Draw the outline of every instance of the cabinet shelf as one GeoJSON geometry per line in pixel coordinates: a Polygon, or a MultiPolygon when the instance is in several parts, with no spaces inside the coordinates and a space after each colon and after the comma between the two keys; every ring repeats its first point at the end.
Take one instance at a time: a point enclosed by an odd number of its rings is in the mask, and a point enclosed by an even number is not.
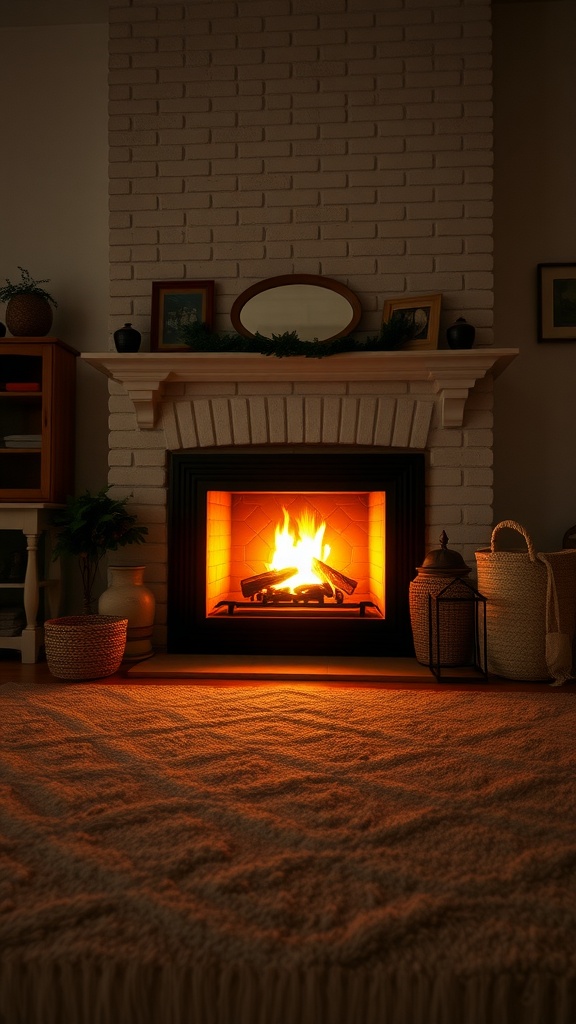
{"type": "MultiPolygon", "coordinates": [[[[0,583],[0,589],[6,589],[23,590],[25,585],[25,581],[21,580],[17,582],[13,581],[7,582],[5,581],[0,583]]],[[[46,580],[40,580],[38,583],[38,587],[41,589],[45,587],[47,582],[46,580]]]]}

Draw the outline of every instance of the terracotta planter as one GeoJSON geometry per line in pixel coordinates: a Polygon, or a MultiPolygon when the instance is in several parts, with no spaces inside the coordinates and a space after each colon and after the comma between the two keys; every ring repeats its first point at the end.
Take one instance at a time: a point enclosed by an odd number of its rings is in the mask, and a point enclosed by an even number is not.
{"type": "Polygon", "coordinates": [[[8,301],[6,308],[6,322],[9,332],[16,337],[42,337],[47,335],[51,329],[53,318],[52,308],[48,300],[39,295],[31,294],[23,294],[15,296],[8,301]]]}

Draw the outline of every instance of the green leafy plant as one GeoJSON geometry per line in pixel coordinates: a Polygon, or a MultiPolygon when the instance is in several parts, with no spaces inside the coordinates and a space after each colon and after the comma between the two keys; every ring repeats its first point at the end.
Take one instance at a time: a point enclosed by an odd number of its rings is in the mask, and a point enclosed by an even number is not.
{"type": "Polygon", "coordinates": [[[49,282],[49,279],[34,280],[26,269],[19,266],[18,268],[21,272],[21,282],[14,284],[6,277],[6,286],[0,286],[0,301],[6,303],[11,299],[20,295],[36,295],[45,299],[51,303],[54,307],[57,307],[57,302],[41,285],[49,282]]]}
{"type": "Polygon", "coordinates": [[[326,341],[302,341],[295,330],[267,338],[257,332],[252,338],[236,334],[220,334],[214,331],[205,323],[195,323],[183,326],[181,330],[185,343],[192,351],[223,352],[250,352],[275,356],[279,358],[290,356],[304,356],[308,358],[322,358],[332,355],[355,351],[388,351],[400,348],[413,337],[413,329],[400,314],[394,313],[388,322],[383,322],[378,335],[362,340],[357,339],[350,335],[326,341]]]}
{"type": "Polygon", "coordinates": [[[414,334],[414,328],[399,311],[392,313],[390,320],[382,322],[379,334],[372,339],[368,339],[364,347],[368,350],[372,351],[376,351],[380,350],[384,351],[397,350],[413,338],[414,334]]]}
{"type": "Polygon", "coordinates": [[[148,530],[145,526],[136,525],[137,517],[129,512],[126,507],[129,498],[115,499],[108,495],[109,487],[92,494],[88,489],[82,494],[68,499],[66,507],[54,514],[54,524],[59,529],[53,555],[55,560],[65,553],[77,558],[81,575],[85,614],[91,613],[94,603],[94,586],[101,561],[107,552],[135,543],[143,543],[148,530]]]}

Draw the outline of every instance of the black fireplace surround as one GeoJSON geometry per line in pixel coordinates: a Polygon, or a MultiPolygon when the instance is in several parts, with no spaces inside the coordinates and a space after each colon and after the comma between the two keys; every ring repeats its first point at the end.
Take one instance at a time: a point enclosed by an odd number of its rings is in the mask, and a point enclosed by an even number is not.
{"type": "Polygon", "coordinates": [[[169,452],[168,507],[168,612],[167,631],[169,653],[300,655],[398,657],[414,655],[409,613],[409,585],[424,557],[425,454],[375,449],[343,452],[341,447],[311,451],[292,448],[288,451],[239,449],[169,452]],[[301,615],[288,613],[278,616],[206,615],[206,590],[207,499],[209,491],[249,491],[317,494],[324,492],[385,492],[385,618],[301,615]]]}

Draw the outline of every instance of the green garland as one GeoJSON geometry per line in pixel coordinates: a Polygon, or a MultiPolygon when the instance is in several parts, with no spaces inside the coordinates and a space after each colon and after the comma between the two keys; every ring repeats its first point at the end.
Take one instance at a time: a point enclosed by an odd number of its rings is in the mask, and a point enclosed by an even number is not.
{"type": "Polygon", "coordinates": [[[257,353],[279,357],[302,356],[309,358],[321,358],[340,353],[356,351],[389,351],[398,349],[412,337],[413,329],[406,325],[404,318],[393,315],[389,321],[383,322],[379,334],[361,341],[349,335],[328,341],[302,341],[296,332],[288,332],[268,338],[257,333],[252,337],[235,334],[220,334],[214,331],[205,323],[195,323],[182,328],[185,344],[194,352],[240,352],[257,353]]]}

